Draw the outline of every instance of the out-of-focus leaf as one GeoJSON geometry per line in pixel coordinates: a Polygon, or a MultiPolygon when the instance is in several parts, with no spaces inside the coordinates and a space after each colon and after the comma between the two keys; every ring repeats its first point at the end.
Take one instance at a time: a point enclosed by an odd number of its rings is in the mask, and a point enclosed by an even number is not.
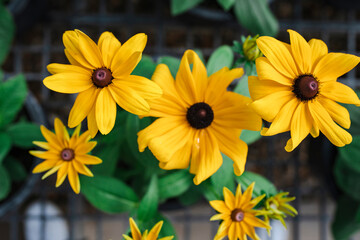
{"type": "Polygon", "coordinates": [[[185,192],[192,184],[192,175],[189,174],[188,170],[178,170],[178,171],[171,173],[160,178],[159,179],[159,194],[161,201],[166,199],[169,198],[178,196],[185,192]]]}
{"type": "Polygon", "coordinates": [[[194,204],[200,200],[202,196],[202,194],[200,190],[197,186],[191,186],[186,192],[179,196],[179,198],[178,198],[181,204],[185,206],[189,206],[194,204]]]}
{"type": "Polygon", "coordinates": [[[3,133],[0,132],[0,166],[11,148],[11,140],[9,136],[7,134],[3,133]]]}
{"type": "Polygon", "coordinates": [[[139,206],[137,215],[139,220],[144,221],[149,220],[153,218],[157,212],[158,205],[159,199],[158,184],[158,180],[157,175],[153,175],[150,182],[148,189],[146,193],[142,199],[139,206]]]}
{"type": "Polygon", "coordinates": [[[156,65],[155,63],[150,56],[144,55],[143,55],[141,60],[133,71],[132,74],[132,75],[136,75],[145,77],[149,79],[151,79],[153,72],[155,71],[156,65]]]}
{"type": "Polygon", "coordinates": [[[258,174],[252,172],[246,171],[240,176],[236,176],[236,179],[241,186],[243,190],[247,189],[249,185],[253,182],[255,182],[255,184],[253,192],[253,196],[254,198],[260,196],[265,193],[268,196],[272,196],[277,194],[277,190],[275,186],[268,180],[264,177],[258,174]]]}
{"type": "Polygon", "coordinates": [[[243,26],[249,30],[254,34],[257,34],[271,36],[275,36],[279,29],[279,24],[277,20],[272,13],[266,1],[262,0],[235,0],[234,10],[235,14],[238,20],[243,26]]]}
{"type": "Polygon", "coordinates": [[[173,16],[178,15],[187,11],[193,8],[205,0],[171,0],[171,12],[173,16]]]}
{"type": "Polygon", "coordinates": [[[336,210],[334,220],[331,227],[332,232],[335,240],[348,240],[351,236],[353,234],[360,229],[360,221],[358,217],[360,213],[360,202],[353,199],[350,196],[344,195],[338,199],[336,206],[336,210]]]}
{"type": "Polygon", "coordinates": [[[6,169],[7,170],[12,181],[17,182],[23,181],[27,176],[27,172],[25,168],[21,162],[15,158],[11,156],[8,156],[5,160],[3,165],[6,169]]]}
{"type": "Polygon", "coordinates": [[[199,185],[200,189],[200,190],[203,194],[205,198],[209,201],[216,200],[220,200],[221,198],[221,194],[220,194],[216,191],[214,186],[212,184],[210,180],[206,180],[199,185]]]}
{"type": "Polygon", "coordinates": [[[33,123],[27,122],[20,122],[9,126],[6,130],[7,134],[9,135],[14,145],[21,148],[29,148],[33,146],[33,141],[38,141],[43,139],[43,137],[41,133],[39,125],[33,123]]]}
{"type": "MultiPolygon", "coordinates": [[[[347,108],[349,112],[351,121],[351,126],[349,130],[348,130],[350,134],[355,135],[360,135],[360,108],[354,105],[350,104],[343,104],[343,106],[347,108]]],[[[360,92],[359,90],[355,90],[356,94],[360,97],[360,92]]]]}
{"type": "Polygon", "coordinates": [[[123,182],[117,179],[111,177],[105,176],[96,175],[93,177],[80,176],[81,186],[81,192],[90,203],[95,207],[105,212],[112,213],[119,213],[124,212],[131,211],[137,208],[138,198],[134,191],[128,186],[123,182]]]}
{"type": "Polygon", "coordinates": [[[12,122],[22,107],[25,100],[27,94],[27,90],[26,83],[24,75],[20,74],[0,84],[0,128],[12,122]]]}
{"type": "Polygon", "coordinates": [[[260,133],[260,131],[243,130],[242,131],[240,137],[241,141],[242,140],[249,145],[255,142],[262,137],[260,133]]]}
{"type": "Polygon", "coordinates": [[[225,11],[228,11],[234,4],[236,0],[217,0],[217,1],[222,7],[225,11]]]}
{"type": "Polygon", "coordinates": [[[227,46],[228,45],[223,45],[218,48],[213,52],[208,61],[207,66],[207,70],[208,76],[209,76],[216,72],[224,67],[228,67],[230,69],[232,66],[234,58],[234,55],[232,50],[231,47],[227,46]]]}
{"type": "Polygon", "coordinates": [[[178,71],[180,64],[180,59],[174,57],[168,56],[163,56],[158,59],[158,64],[163,64],[167,65],[174,79],[176,78],[176,75],[178,71]]]}
{"type": "Polygon", "coordinates": [[[11,180],[9,175],[5,168],[0,164],[0,200],[2,200],[7,197],[10,191],[11,187],[11,180]]]}
{"type": "Polygon", "coordinates": [[[0,64],[1,66],[4,62],[7,56],[11,46],[15,31],[15,25],[12,17],[10,13],[5,7],[3,4],[0,4],[0,56],[0,64]]]}
{"type": "Polygon", "coordinates": [[[226,187],[229,189],[234,189],[235,187],[235,178],[234,180],[235,174],[234,176],[233,162],[230,158],[223,154],[222,153],[223,159],[223,163],[221,167],[212,175],[210,179],[215,189],[219,194],[221,196],[222,196],[223,188],[226,187]]]}
{"type": "Polygon", "coordinates": [[[198,55],[200,59],[203,63],[205,66],[205,59],[203,54],[201,50],[202,49],[194,49],[194,52],[198,55]]]}

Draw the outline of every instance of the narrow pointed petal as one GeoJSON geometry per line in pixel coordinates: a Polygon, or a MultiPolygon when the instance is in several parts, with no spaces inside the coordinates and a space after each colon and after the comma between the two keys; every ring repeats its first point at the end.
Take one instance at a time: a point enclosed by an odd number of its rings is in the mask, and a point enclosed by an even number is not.
{"type": "Polygon", "coordinates": [[[334,82],[328,82],[321,85],[320,94],[324,96],[325,97],[338,102],[349,104],[354,104],[358,106],[360,105],[360,101],[356,93],[349,87],[339,82],[338,82],[332,81],[334,82]]]}
{"type": "MultiPolygon", "coordinates": [[[[114,67],[113,69],[112,67],[112,74],[114,78],[118,78],[120,79],[128,77],[132,72],[135,68],[141,59],[142,55],[142,53],[140,52],[134,52],[126,61],[126,62],[119,63],[115,65],[113,63],[114,67]]],[[[115,62],[115,60],[112,61],[115,62]]]]}
{"type": "Polygon", "coordinates": [[[225,203],[228,207],[230,209],[234,209],[236,207],[235,204],[235,198],[233,194],[228,188],[224,187],[223,190],[223,194],[225,203]]]}
{"type": "Polygon", "coordinates": [[[76,29],[75,31],[78,35],[78,38],[80,50],[85,59],[92,65],[94,69],[100,68],[104,65],[100,51],[98,47],[94,41],[81,31],[76,29]]]}
{"type": "Polygon", "coordinates": [[[76,194],[79,194],[80,192],[80,184],[79,177],[77,172],[72,165],[73,164],[69,164],[68,171],[68,178],[71,186],[73,190],[76,194]]]}
{"type": "Polygon", "coordinates": [[[347,109],[334,101],[321,96],[321,97],[318,98],[319,103],[325,108],[330,115],[332,119],[336,122],[341,126],[347,129],[349,129],[351,124],[350,115],[347,109]]]}
{"type": "Polygon", "coordinates": [[[311,72],[313,72],[316,66],[322,57],[324,57],[327,53],[328,55],[328,50],[327,46],[322,40],[316,39],[312,39],[309,41],[309,45],[311,49],[312,57],[311,55],[312,61],[312,65],[310,71],[311,72]]]}
{"type": "Polygon", "coordinates": [[[59,169],[57,173],[57,176],[56,187],[59,187],[64,181],[67,175],[68,169],[69,164],[66,162],[65,161],[59,169]]]}
{"type": "Polygon", "coordinates": [[[74,168],[78,173],[91,177],[93,177],[93,175],[91,171],[86,166],[76,159],[74,159],[71,163],[74,168]]]}
{"type": "Polygon", "coordinates": [[[88,69],[92,69],[94,68],[84,56],[81,51],[80,49],[79,42],[79,34],[74,31],[66,31],[63,35],[63,41],[65,48],[65,53],[67,57],[71,64],[87,68],[88,69]]]}
{"type": "Polygon", "coordinates": [[[96,122],[95,111],[95,106],[93,106],[89,113],[87,117],[87,122],[88,128],[90,132],[91,137],[94,138],[96,135],[98,131],[98,127],[96,122]]]}
{"type": "Polygon", "coordinates": [[[62,122],[59,118],[55,118],[54,124],[55,130],[56,135],[59,141],[62,142],[67,143],[70,139],[68,132],[66,128],[62,122]]]}
{"type": "Polygon", "coordinates": [[[102,134],[108,134],[113,128],[115,124],[116,114],[116,105],[114,100],[112,96],[108,90],[109,88],[105,87],[100,91],[96,101],[95,112],[96,120],[99,130],[102,134]]]}
{"type": "Polygon", "coordinates": [[[91,142],[86,142],[88,143],[82,142],[82,143],[79,141],[81,143],[76,146],[75,150],[78,155],[81,155],[89,153],[97,144],[98,143],[93,141],[91,142]]]}
{"type": "Polygon", "coordinates": [[[57,165],[56,165],[51,169],[43,175],[41,179],[43,180],[54,173],[59,170],[59,169],[62,165],[62,162],[61,164],[57,163],[57,165]]]}
{"type": "Polygon", "coordinates": [[[269,59],[268,59],[264,57],[259,57],[261,58],[256,59],[256,67],[259,79],[262,80],[270,80],[286,86],[292,86],[293,84],[293,80],[297,76],[291,77],[282,74],[277,68],[270,63],[269,59]]]}
{"type": "Polygon", "coordinates": [[[213,200],[209,202],[213,209],[214,208],[217,212],[230,215],[231,213],[231,211],[227,206],[224,201],[220,200],[213,200]]]}
{"type": "Polygon", "coordinates": [[[137,225],[133,219],[131,218],[129,219],[130,225],[130,227],[133,239],[136,240],[141,240],[141,233],[137,225]]]}
{"type": "Polygon", "coordinates": [[[302,74],[308,73],[310,71],[312,54],[311,53],[311,49],[309,45],[305,39],[298,33],[292,30],[288,30],[290,37],[291,48],[292,54],[297,66],[298,66],[300,71],[299,73],[302,74]]]}
{"type": "Polygon", "coordinates": [[[107,32],[102,33],[98,41],[98,45],[101,52],[105,67],[110,68],[113,59],[119,49],[121,45],[121,44],[117,38],[110,32],[105,31],[107,32]]]}
{"type": "Polygon", "coordinates": [[[77,73],[85,75],[87,75],[90,77],[92,74],[91,70],[81,67],[75,65],[67,64],[63,64],[53,63],[48,65],[47,64],[47,69],[51,74],[66,73],[77,73]]]}
{"type": "Polygon", "coordinates": [[[44,79],[43,82],[46,87],[54,91],[62,93],[70,93],[68,94],[81,92],[86,90],[93,86],[93,84],[91,80],[91,77],[87,75],[79,73],[63,72],[65,73],[60,73],[49,76],[44,79]]]}
{"type": "Polygon", "coordinates": [[[157,223],[150,231],[148,235],[147,239],[152,239],[156,240],[157,239],[163,224],[163,221],[161,221],[157,223]]]}
{"type": "Polygon", "coordinates": [[[102,163],[102,160],[99,158],[95,156],[89,155],[78,155],[77,154],[76,159],[83,164],[90,165],[94,165],[102,163]]]}
{"type": "Polygon", "coordinates": [[[33,170],[32,173],[38,173],[46,171],[54,167],[58,162],[58,160],[46,160],[36,166],[33,170]]]}
{"type": "Polygon", "coordinates": [[[50,148],[50,145],[46,142],[36,141],[31,142],[35,145],[47,150],[51,149],[50,148]]]}

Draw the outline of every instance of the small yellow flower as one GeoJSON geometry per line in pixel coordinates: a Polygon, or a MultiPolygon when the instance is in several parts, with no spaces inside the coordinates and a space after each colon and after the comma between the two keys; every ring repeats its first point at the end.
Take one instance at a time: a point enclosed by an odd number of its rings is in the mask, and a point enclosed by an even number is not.
{"type": "Polygon", "coordinates": [[[128,235],[123,234],[123,238],[124,236],[125,240],[169,240],[173,239],[173,236],[169,236],[159,239],[158,238],[158,236],[162,227],[163,223],[163,221],[158,222],[150,231],[149,233],[147,229],[142,235],[137,225],[133,219],[131,218],[129,219],[131,232],[132,237],[126,236],[128,235]]]}
{"type": "Polygon", "coordinates": [[[288,202],[295,200],[295,197],[285,197],[290,193],[286,192],[281,192],[267,199],[266,199],[265,203],[264,212],[265,222],[269,223],[270,219],[274,219],[282,221],[281,222],[284,226],[286,229],[286,224],[284,220],[287,214],[293,217],[298,214],[297,210],[295,208],[288,204],[288,202]]]}
{"type": "Polygon", "coordinates": [[[78,194],[80,191],[80,183],[78,173],[91,177],[94,175],[91,172],[85,165],[93,165],[102,163],[102,160],[97,157],[93,156],[87,154],[96,146],[97,142],[93,141],[89,142],[91,138],[89,131],[85,132],[79,136],[80,129],[80,125],[75,129],[73,135],[70,137],[66,128],[63,124],[60,119],[56,118],[55,121],[55,134],[42,125],[41,127],[41,131],[47,142],[33,141],[34,144],[46,150],[47,151],[37,151],[33,150],[29,152],[34,156],[45,160],[33,169],[33,173],[38,173],[48,171],[43,175],[42,179],[44,179],[57,171],[57,176],[56,187],[59,187],[63,182],[67,175],[73,191],[78,194]]]}
{"type": "Polygon", "coordinates": [[[255,240],[259,240],[258,236],[255,232],[255,227],[259,227],[267,229],[272,228],[267,223],[256,217],[257,216],[263,214],[263,211],[253,209],[265,196],[265,194],[251,200],[255,182],[253,182],[242,195],[240,184],[237,186],[235,197],[230,190],[225,187],[223,189],[224,201],[218,200],[210,201],[210,205],[219,213],[215,215],[210,219],[211,221],[218,220],[222,220],[222,221],[214,238],[214,240],[220,240],[227,236],[228,236],[229,240],[246,240],[248,236],[255,240]]]}
{"type": "Polygon", "coordinates": [[[337,78],[350,71],[360,62],[360,58],[351,54],[337,53],[329,53],[326,45],[322,40],[312,39],[308,42],[299,34],[292,30],[288,30],[290,37],[290,45],[266,36],[260,37],[257,41],[258,46],[266,57],[261,57],[256,60],[256,65],[258,77],[252,76],[248,78],[250,95],[254,101],[251,106],[262,118],[271,123],[270,128],[263,128],[261,135],[269,136],[284,132],[290,131],[292,137],[288,140],[285,150],[289,152],[296,148],[309,133],[314,137],[318,136],[320,131],[335,145],[340,147],[352,142],[352,136],[341,127],[348,129],[350,125],[350,117],[348,111],[336,102],[360,105],[360,100],[354,91],[344,84],[337,82],[337,78]]]}
{"type": "Polygon", "coordinates": [[[217,171],[223,162],[221,151],[234,161],[234,170],[236,175],[241,175],[244,170],[248,148],[247,144],[239,139],[242,129],[259,130],[262,124],[261,118],[249,108],[250,98],[228,91],[227,87],[233,80],[242,76],[244,70],[239,68],[230,70],[226,67],[208,77],[206,68],[196,53],[190,49],[184,53],[175,81],[167,66],[163,64],[157,66],[152,79],[162,87],[164,93],[161,98],[149,101],[151,109],[145,116],[159,117],[156,121],[146,128],[138,133],[138,143],[141,153],[147,146],[160,162],[159,167],[165,169],[186,169],[190,164],[190,172],[195,174],[194,183],[198,185],[217,171]]]}
{"type": "Polygon", "coordinates": [[[259,35],[252,37],[249,35],[245,40],[243,44],[243,53],[247,60],[251,61],[255,61],[255,60],[263,55],[259,48],[258,47],[256,41],[259,37],[259,35]]]}
{"type": "Polygon", "coordinates": [[[142,33],[135,35],[122,45],[111,32],[104,32],[100,37],[97,44],[91,40],[88,36],[79,30],[74,31],[66,31],[63,36],[63,41],[65,48],[65,53],[68,59],[71,64],[49,64],[47,67],[49,72],[54,75],[45,78],[43,82],[45,86],[54,91],[65,93],[79,93],[69,115],[68,125],[72,128],[78,125],[87,117],[88,127],[93,138],[98,130],[103,134],[108,134],[114,127],[116,116],[116,103],[127,111],[137,115],[146,114],[150,109],[147,100],[160,97],[162,93],[161,89],[158,85],[146,78],[139,76],[131,75],[131,73],[141,59],[143,51],[147,41],[147,36],[142,33]]]}

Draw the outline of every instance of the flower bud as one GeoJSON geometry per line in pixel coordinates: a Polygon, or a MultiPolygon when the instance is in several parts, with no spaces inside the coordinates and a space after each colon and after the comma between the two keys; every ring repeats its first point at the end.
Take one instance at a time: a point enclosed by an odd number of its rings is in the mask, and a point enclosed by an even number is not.
{"type": "Polygon", "coordinates": [[[256,41],[259,36],[259,35],[252,37],[249,35],[243,43],[243,51],[245,56],[247,60],[251,61],[255,61],[255,60],[263,55],[258,47],[256,43],[256,41]]]}

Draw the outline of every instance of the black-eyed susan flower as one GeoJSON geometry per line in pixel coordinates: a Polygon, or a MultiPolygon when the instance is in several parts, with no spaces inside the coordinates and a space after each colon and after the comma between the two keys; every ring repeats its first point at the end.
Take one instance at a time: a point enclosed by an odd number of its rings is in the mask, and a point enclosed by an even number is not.
{"type": "Polygon", "coordinates": [[[138,143],[141,153],[147,146],[160,162],[159,166],[164,169],[184,169],[190,165],[190,172],[195,174],[194,183],[199,184],[216,172],[222,163],[221,151],[234,161],[234,170],[236,175],[241,175],[244,170],[248,148],[246,143],[239,139],[240,134],[242,129],[259,130],[262,123],[260,117],[253,112],[247,105],[251,102],[250,98],[228,91],[227,87],[233,80],[242,76],[243,70],[239,68],[231,70],[224,68],[208,77],[206,68],[196,53],[190,49],[184,53],[175,81],[166,65],[162,64],[158,65],[152,78],[163,90],[163,96],[158,99],[149,100],[151,111],[145,115],[159,118],[146,128],[138,133],[138,143]]]}
{"type": "Polygon", "coordinates": [[[158,238],[158,236],[162,227],[163,223],[163,221],[158,222],[150,231],[149,233],[146,229],[142,235],[137,225],[133,219],[131,217],[129,220],[131,233],[132,237],[128,236],[124,234],[123,237],[126,239],[124,240],[169,240],[173,239],[173,236],[169,236],[159,239],[158,238]]]}
{"type": "Polygon", "coordinates": [[[65,93],[79,93],[69,115],[68,125],[72,128],[78,125],[87,117],[88,127],[93,138],[98,130],[103,134],[107,134],[112,130],[115,123],[116,113],[116,104],[128,111],[134,114],[146,114],[150,108],[147,100],[159,97],[162,93],[161,88],[150,80],[140,76],[131,75],[131,73],[141,59],[143,51],[147,41],[147,36],[142,33],[135,35],[122,45],[111,32],[104,32],[100,37],[97,44],[92,41],[88,36],[79,30],[73,31],[66,31],[63,36],[63,41],[65,48],[65,52],[70,64],[49,64],[47,68],[52,75],[44,79],[44,85],[54,91],[65,93]]]}
{"type": "Polygon", "coordinates": [[[263,211],[254,209],[254,208],[265,196],[265,194],[252,199],[252,194],[255,182],[253,182],[245,191],[242,195],[240,184],[237,187],[235,196],[230,190],[225,187],[223,189],[224,201],[220,200],[209,201],[210,205],[219,213],[210,218],[211,221],[220,220],[222,221],[214,238],[214,240],[220,240],[227,236],[228,236],[229,240],[242,240],[247,239],[248,236],[255,240],[259,240],[258,236],[255,232],[255,227],[270,229],[271,227],[265,222],[256,216],[263,214],[263,211]]]}
{"type": "Polygon", "coordinates": [[[275,219],[281,221],[281,222],[284,226],[286,229],[286,224],[284,220],[284,217],[285,219],[287,215],[294,217],[298,214],[297,210],[289,204],[288,203],[296,199],[294,198],[296,197],[288,197],[286,196],[290,193],[286,192],[283,192],[279,193],[274,196],[270,197],[265,200],[264,209],[263,207],[265,222],[269,223],[270,219],[275,219]]]}
{"type": "Polygon", "coordinates": [[[97,142],[93,141],[89,141],[91,138],[89,131],[87,131],[80,135],[80,124],[74,131],[70,139],[69,133],[63,124],[60,119],[56,118],[54,123],[55,129],[55,134],[42,125],[41,128],[41,132],[47,142],[33,141],[34,144],[46,150],[47,151],[40,151],[34,150],[30,151],[30,154],[45,160],[33,169],[33,173],[38,173],[48,171],[43,175],[42,179],[44,179],[57,171],[57,176],[56,187],[59,187],[64,181],[67,176],[71,186],[75,193],[79,194],[80,188],[79,173],[87,176],[92,177],[93,175],[86,165],[93,165],[102,163],[102,160],[95,156],[87,154],[96,146],[97,142]]]}
{"type": "Polygon", "coordinates": [[[343,146],[352,142],[352,136],[341,127],[348,129],[350,125],[350,117],[348,111],[336,102],[360,105],[360,100],[352,89],[336,80],[336,79],[354,68],[359,63],[360,58],[353,55],[341,53],[329,53],[326,45],[322,40],[313,39],[308,42],[294,30],[288,30],[290,37],[290,45],[277,40],[271,37],[261,37],[256,41],[260,49],[266,57],[257,58],[256,63],[258,77],[249,77],[249,88],[251,97],[255,101],[250,105],[262,118],[271,123],[270,128],[263,128],[261,135],[269,136],[284,132],[291,131],[291,136],[284,150],[292,152],[309,133],[314,137],[318,136],[320,131],[336,146],[343,146]]]}

